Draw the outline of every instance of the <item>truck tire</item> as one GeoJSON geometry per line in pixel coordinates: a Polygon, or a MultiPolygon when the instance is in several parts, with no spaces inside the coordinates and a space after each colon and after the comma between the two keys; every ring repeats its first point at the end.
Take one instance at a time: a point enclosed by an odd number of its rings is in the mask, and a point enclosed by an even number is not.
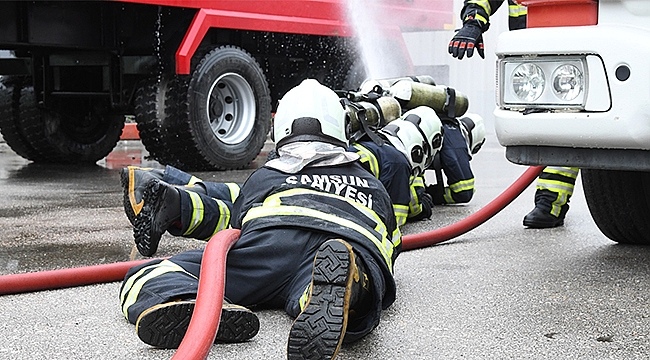
{"type": "Polygon", "coordinates": [[[650,212],[650,172],[603,170],[596,170],[584,169],[582,173],[582,182],[588,207],[594,221],[602,233],[612,240],[623,244],[650,245],[650,223],[647,216],[650,212]]]}
{"type": "MultiPolygon", "coordinates": [[[[123,117],[106,115],[105,107],[91,113],[98,108],[85,107],[77,98],[62,102],[57,102],[55,108],[59,111],[37,108],[33,87],[24,87],[18,81],[11,89],[11,104],[7,106],[6,96],[1,105],[3,109],[10,108],[11,116],[7,117],[3,116],[0,125],[7,144],[19,155],[34,162],[49,163],[82,163],[93,164],[108,155],[116,145],[121,134],[124,123],[123,117]]],[[[6,114],[6,109],[0,111],[6,114]]]]}
{"type": "Polygon", "coordinates": [[[30,144],[26,137],[22,132],[18,125],[20,111],[19,107],[20,91],[20,86],[15,86],[4,79],[3,83],[3,87],[0,91],[0,132],[8,146],[16,153],[23,158],[33,161],[42,160],[43,158],[30,144]]]}
{"type": "Polygon", "coordinates": [[[149,154],[149,158],[153,159],[164,165],[170,165],[178,167],[183,166],[178,161],[172,150],[170,143],[173,139],[166,138],[169,133],[169,112],[167,98],[170,85],[170,80],[166,78],[151,78],[143,81],[136,90],[134,103],[135,109],[136,122],[140,140],[149,154]]]}
{"type": "Polygon", "coordinates": [[[266,140],[271,124],[271,98],[268,84],[262,69],[253,57],[242,49],[232,46],[221,46],[207,53],[200,61],[192,73],[188,81],[178,76],[170,86],[169,97],[170,110],[167,116],[171,119],[166,138],[171,139],[177,161],[184,170],[219,170],[242,169],[249,165],[260,152],[266,140]]]}

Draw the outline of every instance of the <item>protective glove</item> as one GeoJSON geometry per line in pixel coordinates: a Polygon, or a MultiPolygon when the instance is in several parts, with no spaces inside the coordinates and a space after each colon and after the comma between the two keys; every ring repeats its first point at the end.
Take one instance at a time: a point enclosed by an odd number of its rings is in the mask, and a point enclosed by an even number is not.
{"type": "Polygon", "coordinates": [[[482,36],[483,28],[478,20],[471,20],[465,22],[462,28],[458,30],[455,36],[451,40],[449,44],[448,51],[452,56],[462,60],[466,53],[468,58],[473,57],[475,47],[480,57],[484,59],[484,45],[482,36]]]}
{"type": "Polygon", "coordinates": [[[430,196],[434,205],[442,205],[446,204],[446,202],[444,198],[444,186],[436,184],[432,185],[430,185],[426,187],[426,194],[430,196]]]}

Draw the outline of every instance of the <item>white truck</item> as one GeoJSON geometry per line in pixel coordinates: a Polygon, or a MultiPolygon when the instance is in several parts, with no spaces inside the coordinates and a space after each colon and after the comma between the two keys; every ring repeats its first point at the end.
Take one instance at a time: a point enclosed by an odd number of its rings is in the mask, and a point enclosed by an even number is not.
{"type": "Polygon", "coordinates": [[[499,37],[496,51],[497,59],[495,129],[500,144],[506,147],[506,158],[513,163],[528,165],[546,165],[579,167],[586,200],[593,219],[604,235],[618,243],[650,245],[650,65],[650,1],[632,0],[521,0],[528,8],[528,29],[503,33],[499,37]]]}

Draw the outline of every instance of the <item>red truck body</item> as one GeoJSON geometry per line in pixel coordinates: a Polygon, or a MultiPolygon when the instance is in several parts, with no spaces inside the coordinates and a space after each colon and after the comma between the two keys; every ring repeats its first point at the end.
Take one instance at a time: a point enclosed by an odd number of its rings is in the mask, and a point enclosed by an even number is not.
{"type": "Polygon", "coordinates": [[[429,31],[447,29],[453,21],[453,0],[375,0],[232,1],[119,0],[63,2],[51,1],[0,1],[0,50],[11,50],[16,57],[0,60],[0,70],[5,88],[0,95],[0,130],[8,144],[23,157],[38,162],[94,162],[107,155],[119,139],[125,115],[134,114],[142,141],[153,159],[188,170],[232,169],[245,167],[259,153],[269,129],[273,108],[281,95],[304,78],[313,77],[331,87],[340,89],[358,83],[364,75],[356,39],[365,35],[387,40],[389,51],[401,55],[395,75],[411,75],[411,61],[401,34],[405,31],[429,31]],[[373,21],[371,34],[357,34],[353,25],[361,21],[373,21]],[[348,17],[346,6],[354,2],[357,10],[348,17]],[[390,15],[375,19],[381,13],[390,15]]]}

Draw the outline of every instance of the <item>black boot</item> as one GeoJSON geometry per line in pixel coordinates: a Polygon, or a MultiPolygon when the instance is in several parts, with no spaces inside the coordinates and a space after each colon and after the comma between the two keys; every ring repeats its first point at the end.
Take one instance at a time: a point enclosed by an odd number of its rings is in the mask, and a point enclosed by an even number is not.
{"type": "Polygon", "coordinates": [[[134,229],[134,239],[139,252],[144,256],[152,256],[157,251],[158,245],[162,235],[171,226],[176,222],[180,222],[181,214],[181,203],[179,190],[173,186],[156,179],[151,179],[147,185],[143,197],[144,201],[144,205],[140,214],[135,220],[134,229]]]}
{"type": "MultiPolygon", "coordinates": [[[[142,341],[152,346],[159,348],[173,349],[178,348],[187,331],[195,305],[195,300],[183,300],[156,305],[144,311],[138,318],[136,324],[136,333],[142,341]]],[[[258,333],[260,324],[257,315],[245,307],[228,303],[224,301],[215,342],[243,342],[251,339],[258,333]]]]}
{"type": "Polygon", "coordinates": [[[536,207],[524,217],[523,221],[523,225],[527,227],[534,228],[552,228],[556,227],[563,226],[564,222],[564,217],[557,217],[542,209],[538,207],[536,207]]]}
{"type": "Polygon", "coordinates": [[[135,219],[139,214],[143,206],[143,196],[147,182],[152,179],[162,179],[164,175],[164,169],[143,168],[134,166],[128,166],[128,167],[121,169],[120,176],[123,189],[123,204],[126,216],[133,226],[135,223],[135,219]]]}
{"type": "Polygon", "coordinates": [[[346,242],[339,239],[329,240],[321,245],[315,257],[309,298],[305,307],[295,320],[290,331],[287,351],[289,360],[308,359],[334,359],[340,350],[348,323],[350,311],[353,303],[358,303],[363,296],[364,287],[369,288],[368,276],[358,268],[353,248],[346,242]]]}

